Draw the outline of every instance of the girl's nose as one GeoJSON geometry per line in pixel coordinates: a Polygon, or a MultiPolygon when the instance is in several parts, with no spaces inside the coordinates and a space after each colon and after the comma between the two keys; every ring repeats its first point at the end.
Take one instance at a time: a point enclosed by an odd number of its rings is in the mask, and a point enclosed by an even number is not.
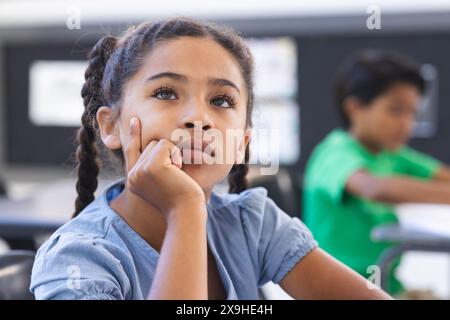
{"type": "Polygon", "coordinates": [[[181,117],[180,121],[181,127],[191,129],[196,129],[207,130],[213,128],[214,126],[213,120],[212,120],[205,107],[200,103],[196,103],[186,108],[185,114],[181,117]]]}
{"type": "Polygon", "coordinates": [[[196,121],[192,122],[186,122],[185,124],[185,128],[191,129],[189,128],[195,129],[196,125],[197,126],[203,130],[205,130],[205,131],[212,128],[212,125],[208,123],[205,123],[201,121],[196,121]]]}

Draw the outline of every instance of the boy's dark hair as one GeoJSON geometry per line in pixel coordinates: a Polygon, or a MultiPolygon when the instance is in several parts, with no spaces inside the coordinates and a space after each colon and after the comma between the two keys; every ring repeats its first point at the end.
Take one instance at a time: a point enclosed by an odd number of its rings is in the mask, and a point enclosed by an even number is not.
{"type": "MultiPolygon", "coordinates": [[[[94,193],[97,188],[100,164],[97,154],[98,124],[96,120],[96,112],[102,106],[109,106],[115,109],[116,117],[120,112],[120,107],[124,85],[140,68],[145,56],[161,41],[173,39],[184,36],[211,38],[232,54],[238,63],[248,91],[246,126],[251,127],[251,116],[253,105],[253,59],[248,47],[236,32],[228,28],[208,23],[203,23],[187,18],[176,18],[152,23],[147,21],[134,28],[130,28],[123,36],[119,37],[108,35],[100,39],[88,54],[89,64],[85,73],[85,82],[81,92],[85,108],[81,119],[82,125],[78,131],[76,141],[78,145],[76,155],[78,180],[76,186],[78,196],[75,202],[74,217],[95,199],[94,193]]],[[[245,163],[234,165],[228,177],[231,193],[238,193],[247,188],[246,175],[248,171],[249,151],[248,146],[245,152],[245,163]]],[[[122,149],[113,151],[114,156],[119,159],[123,166],[124,160],[122,149]]]]}
{"type": "Polygon", "coordinates": [[[363,104],[369,104],[377,97],[385,92],[395,83],[399,82],[414,85],[422,95],[425,89],[425,81],[420,72],[420,65],[410,58],[397,52],[378,50],[364,50],[348,57],[338,68],[335,75],[333,84],[335,97],[335,102],[339,109],[339,113],[343,121],[345,129],[350,126],[350,121],[344,109],[344,102],[346,98],[351,96],[356,98],[363,104]]]}

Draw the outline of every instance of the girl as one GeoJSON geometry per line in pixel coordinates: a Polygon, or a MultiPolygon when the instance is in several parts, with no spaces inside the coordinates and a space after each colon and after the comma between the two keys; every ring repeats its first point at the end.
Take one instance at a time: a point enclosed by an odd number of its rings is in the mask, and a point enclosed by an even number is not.
{"type": "Polygon", "coordinates": [[[58,230],[38,251],[32,274],[31,291],[40,299],[258,299],[258,288],[270,280],[280,284],[293,298],[389,298],[380,289],[370,289],[364,279],[319,249],[311,234],[297,218],[291,218],[272,202],[263,188],[246,190],[245,176],[247,172],[253,96],[252,72],[253,66],[251,54],[241,38],[231,30],[186,19],[172,19],[156,23],[144,23],[119,38],[106,36],[99,40],[90,53],[82,93],[85,109],[78,135],[78,175],[75,217],[58,230]],[[240,143],[234,146],[232,163],[191,164],[192,156],[213,157],[223,151],[218,147],[211,152],[207,140],[195,138],[197,132],[206,134],[213,130],[225,136],[226,130],[245,130],[240,143]],[[96,157],[96,137],[122,161],[126,175],[107,188],[98,198],[94,199],[99,169],[96,157]],[[219,195],[212,191],[213,186],[227,176],[230,184],[230,194],[219,195]],[[181,142],[172,139],[176,129],[188,134],[181,142]]]}

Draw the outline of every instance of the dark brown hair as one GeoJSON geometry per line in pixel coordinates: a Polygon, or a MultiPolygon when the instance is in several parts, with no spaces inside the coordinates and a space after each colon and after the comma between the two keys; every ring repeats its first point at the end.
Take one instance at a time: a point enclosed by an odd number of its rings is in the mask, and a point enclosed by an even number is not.
{"type": "MultiPolygon", "coordinates": [[[[136,27],[131,27],[125,34],[120,37],[108,35],[99,40],[88,54],[89,64],[85,73],[85,82],[81,92],[85,109],[81,119],[82,125],[78,130],[76,141],[78,145],[76,155],[78,180],[76,186],[78,196],[75,202],[74,217],[95,199],[94,193],[97,188],[100,165],[97,146],[98,128],[96,117],[97,110],[102,106],[108,106],[117,110],[116,114],[120,113],[120,104],[124,85],[140,68],[145,57],[159,42],[184,36],[195,37],[206,37],[211,38],[232,54],[240,66],[248,93],[246,117],[246,126],[251,127],[251,114],[253,106],[253,60],[250,51],[242,38],[236,32],[229,28],[208,23],[203,23],[187,18],[174,18],[157,22],[145,22],[136,27]]],[[[246,175],[248,171],[249,151],[247,146],[244,164],[235,164],[228,175],[229,187],[229,192],[238,193],[247,188],[246,175]]],[[[124,162],[122,150],[114,150],[113,154],[123,166],[124,162]]]]}
{"type": "Polygon", "coordinates": [[[420,72],[421,65],[413,59],[398,52],[372,49],[367,49],[351,55],[340,65],[336,72],[334,79],[334,92],[336,103],[339,109],[339,114],[346,129],[351,126],[350,120],[345,110],[344,103],[345,99],[351,96],[357,98],[364,105],[369,105],[373,100],[387,91],[395,83],[404,83],[409,84],[417,88],[422,95],[425,90],[425,81],[420,72]]]}

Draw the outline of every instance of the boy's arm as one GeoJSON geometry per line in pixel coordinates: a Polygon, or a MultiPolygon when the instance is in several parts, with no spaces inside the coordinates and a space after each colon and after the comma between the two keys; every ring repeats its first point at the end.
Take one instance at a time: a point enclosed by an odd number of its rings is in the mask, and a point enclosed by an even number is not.
{"type": "Polygon", "coordinates": [[[434,179],[426,181],[407,176],[401,176],[379,177],[375,176],[364,170],[359,170],[352,174],[345,185],[345,189],[348,193],[375,201],[395,204],[402,203],[433,203],[450,204],[450,180],[447,180],[450,176],[449,172],[445,169],[439,169],[434,179]]]}
{"type": "Polygon", "coordinates": [[[450,167],[446,165],[441,165],[432,178],[434,180],[445,181],[450,183],[450,167]]]}
{"type": "Polygon", "coordinates": [[[295,266],[283,279],[280,283],[280,286],[295,299],[391,299],[391,297],[383,291],[370,283],[364,278],[319,248],[315,248],[299,262],[295,266]]]}

